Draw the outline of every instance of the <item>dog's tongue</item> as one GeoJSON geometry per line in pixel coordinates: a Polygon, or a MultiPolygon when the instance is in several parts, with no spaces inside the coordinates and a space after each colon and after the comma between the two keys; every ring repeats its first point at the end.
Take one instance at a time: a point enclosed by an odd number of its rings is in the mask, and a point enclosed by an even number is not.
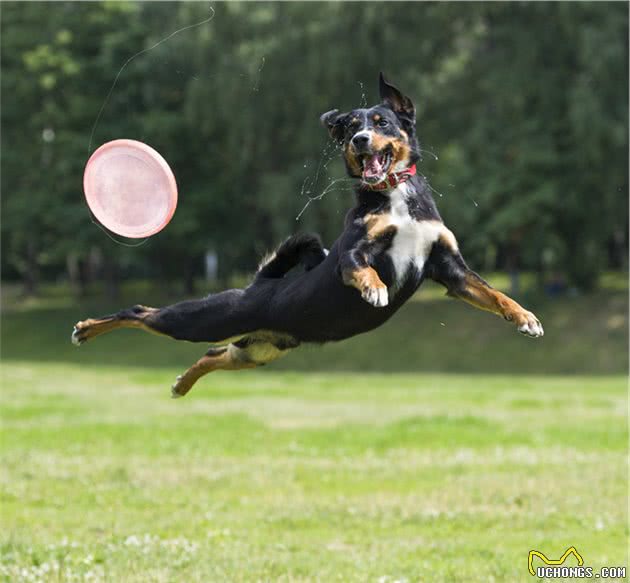
{"type": "Polygon", "coordinates": [[[367,180],[371,180],[382,177],[383,172],[383,167],[381,162],[381,158],[379,154],[374,154],[367,159],[364,166],[363,173],[363,178],[367,180]]]}

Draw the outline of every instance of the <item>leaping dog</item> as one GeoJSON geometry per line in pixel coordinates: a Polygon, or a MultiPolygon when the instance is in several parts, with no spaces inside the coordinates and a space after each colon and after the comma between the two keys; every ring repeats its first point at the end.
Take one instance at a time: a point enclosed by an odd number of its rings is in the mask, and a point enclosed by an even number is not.
{"type": "Polygon", "coordinates": [[[176,380],[172,388],[173,398],[184,396],[201,376],[216,370],[236,370],[256,367],[277,359],[304,342],[319,343],[342,340],[374,329],[386,322],[416,291],[427,276],[445,286],[449,295],[496,314],[515,325],[518,331],[532,337],[542,337],[543,329],[536,316],[502,293],[494,289],[466,265],[455,237],[442,221],[426,181],[415,172],[420,153],[415,124],[415,109],[412,101],[384,79],[381,73],[379,81],[382,103],[370,108],[359,108],[344,114],[334,110],[322,115],[321,121],[341,147],[349,176],[357,179],[356,204],[347,214],[343,232],[327,253],[316,235],[299,235],[289,238],[258,270],[251,284],[246,289],[232,289],[197,300],[185,301],[161,308],[153,308],[137,305],[112,315],[77,322],[72,334],[72,342],[79,345],[99,335],[120,328],[137,328],[187,341],[209,343],[213,346],[205,355],[176,380]],[[285,277],[289,271],[300,265],[303,269],[297,276],[285,277]]]}

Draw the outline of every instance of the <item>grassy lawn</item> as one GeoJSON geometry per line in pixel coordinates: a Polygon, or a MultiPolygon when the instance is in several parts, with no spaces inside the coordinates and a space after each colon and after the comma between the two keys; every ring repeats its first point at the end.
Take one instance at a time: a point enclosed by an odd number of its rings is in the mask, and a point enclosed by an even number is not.
{"type": "Polygon", "coordinates": [[[3,365],[1,578],[6,581],[372,581],[381,583],[399,581],[528,581],[527,554],[532,547],[554,558],[573,544],[589,566],[627,565],[627,386],[624,376],[572,377],[422,374],[305,373],[265,370],[207,376],[187,398],[172,402],[167,389],[180,368],[122,367],[11,360],[3,365]]]}
{"type": "Polygon", "coordinates": [[[454,301],[440,299],[442,292],[428,287],[380,330],[335,345],[302,348],[264,369],[205,377],[185,400],[170,400],[171,381],[202,353],[205,347],[125,330],[76,349],[68,341],[73,322],[139,301],[157,305],[165,303],[154,290],[135,291],[114,306],[95,298],[74,304],[65,290],[37,301],[5,303],[0,331],[2,340],[0,581],[216,582],[235,581],[504,582],[535,581],[527,572],[527,553],[533,548],[555,559],[573,544],[589,566],[628,566],[627,290],[612,288],[599,294],[554,300],[523,298],[545,324],[546,336],[538,342],[521,337],[506,322],[454,301]]]}

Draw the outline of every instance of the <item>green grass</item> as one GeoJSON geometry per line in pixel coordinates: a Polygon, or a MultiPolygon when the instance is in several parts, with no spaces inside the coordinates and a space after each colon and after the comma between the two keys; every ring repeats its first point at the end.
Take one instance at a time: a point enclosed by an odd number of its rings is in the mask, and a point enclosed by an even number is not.
{"type": "Polygon", "coordinates": [[[506,322],[457,302],[439,298],[437,289],[428,287],[381,329],[342,343],[296,350],[283,360],[256,371],[217,373],[204,378],[186,399],[169,399],[170,382],[202,353],[205,348],[128,330],[109,335],[76,349],[68,341],[73,322],[139,301],[160,305],[164,299],[148,287],[113,305],[94,299],[75,305],[62,290],[37,301],[5,304],[0,333],[2,342],[0,581],[216,582],[235,581],[505,582],[534,581],[527,571],[527,553],[534,548],[553,558],[573,544],[590,567],[628,565],[627,291],[614,290],[556,301],[524,298],[545,324],[546,336],[537,342],[520,336],[506,322]]]}
{"type": "Polygon", "coordinates": [[[95,366],[11,361],[3,365],[1,578],[6,581],[340,581],[528,581],[527,554],[532,547],[553,557],[574,544],[589,566],[627,565],[627,463],[626,386],[624,377],[574,377],[266,372],[217,373],[204,379],[187,398],[172,402],[167,388],[179,369],[95,366]]]}

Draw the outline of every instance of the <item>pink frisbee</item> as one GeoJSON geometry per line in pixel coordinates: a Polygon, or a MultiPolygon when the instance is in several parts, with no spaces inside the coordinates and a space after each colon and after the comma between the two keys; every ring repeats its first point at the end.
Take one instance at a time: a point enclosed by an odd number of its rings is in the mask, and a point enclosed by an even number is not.
{"type": "Polygon", "coordinates": [[[83,180],[84,192],[88,206],[97,220],[109,230],[124,237],[135,238],[147,237],[161,231],[171,220],[177,205],[178,193],[175,178],[168,164],[158,152],[146,144],[135,140],[121,139],[105,143],[93,153],[86,164],[83,180]]]}

